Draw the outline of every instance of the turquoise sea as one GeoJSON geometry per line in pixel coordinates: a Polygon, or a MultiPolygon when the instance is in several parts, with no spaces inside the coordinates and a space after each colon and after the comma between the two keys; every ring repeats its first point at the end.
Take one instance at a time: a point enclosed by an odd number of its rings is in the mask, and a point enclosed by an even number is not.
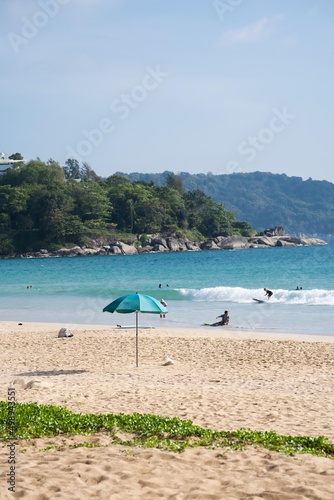
{"type": "Polygon", "coordinates": [[[228,308],[231,322],[229,329],[325,335],[334,335],[334,239],[328,238],[328,245],[307,247],[284,247],[227,251],[209,251],[166,253],[156,253],[126,256],[105,256],[28,259],[0,259],[1,284],[0,289],[0,320],[21,322],[28,321],[61,323],[68,327],[77,324],[110,324],[113,328],[117,324],[127,325],[134,324],[135,319],[133,314],[103,313],[101,309],[120,295],[137,292],[148,294],[167,301],[169,312],[165,319],[160,319],[158,315],[140,314],[140,325],[159,327],[196,327],[211,321],[228,308]],[[270,301],[256,303],[253,298],[264,299],[264,286],[275,292],[270,301]],[[298,285],[302,290],[295,290],[298,285]]]}

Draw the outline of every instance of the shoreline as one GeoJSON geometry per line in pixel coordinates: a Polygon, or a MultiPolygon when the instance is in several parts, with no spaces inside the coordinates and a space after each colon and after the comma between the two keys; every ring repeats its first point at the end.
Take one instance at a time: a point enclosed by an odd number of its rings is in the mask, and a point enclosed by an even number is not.
{"type": "MultiPolygon", "coordinates": [[[[279,341],[314,342],[334,343],[334,335],[323,335],[292,333],[275,333],[256,330],[242,330],[232,326],[224,327],[197,326],[185,327],[168,325],[167,327],[153,326],[139,326],[138,329],[141,335],[147,335],[149,330],[165,337],[223,338],[233,340],[256,340],[279,341]]],[[[77,323],[24,321],[18,322],[12,321],[0,321],[0,335],[4,331],[16,334],[28,329],[43,332],[47,330],[55,332],[55,337],[57,337],[58,332],[62,327],[72,331],[106,331],[110,333],[114,333],[121,334],[134,332],[134,328],[118,327],[114,325],[102,324],[89,324],[77,323]]]]}
{"type": "Polygon", "coordinates": [[[328,245],[327,241],[316,237],[304,236],[291,236],[282,234],[280,235],[275,234],[275,228],[272,228],[274,234],[259,233],[253,236],[239,236],[235,235],[227,236],[220,236],[209,238],[201,242],[161,234],[148,236],[144,244],[133,235],[133,243],[127,243],[117,240],[110,240],[106,239],[101,243],[93,240],[86,246],[82,246],[76,245],[72,247],[64,247],[54,251],[43,249],[36,251],[8,254],[10,255],[1,255],[0,259],[24,259],[39,258],[37,259],[53,258],[99,256],[109,256],[132,255],[149,253],[201,251],[214,250],[235,250],[265,248],[328,245]]]}

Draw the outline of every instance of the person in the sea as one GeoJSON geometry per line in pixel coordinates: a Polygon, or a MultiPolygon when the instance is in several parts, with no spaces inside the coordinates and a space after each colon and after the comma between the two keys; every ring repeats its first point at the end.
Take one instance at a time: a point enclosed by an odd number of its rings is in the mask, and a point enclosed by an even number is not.
{"type": "MultiPolygon", "coordinates": [[[[161,304],[165,307],[167,307],[167,302],[162,298],[160,301],[161,304]]],[[[160,318],[165,318],[165,314],[164,313],[160,313],[160,318]]]]}
{"type": "Polygon", "coordinates": [[[266,288],[264,288],[265,293],[266,291],[265,296],[269,297],[268,298],[268,301],[272,296],[273,294],[274,293],[266,288]]]}
{"type": "Polygon", "coordinates": [[[221,318],[220,322],[214,323],[210,326],[227,326],[229,323],[229,314],[227,310],[225,310],[224,313],[216,317],[218,318],[215,319],[221,318]]]}

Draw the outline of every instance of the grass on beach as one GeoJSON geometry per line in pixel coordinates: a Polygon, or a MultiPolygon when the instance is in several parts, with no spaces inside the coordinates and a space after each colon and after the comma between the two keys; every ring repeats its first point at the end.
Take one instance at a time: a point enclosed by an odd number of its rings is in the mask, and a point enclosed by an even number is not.
{"type": "MultiPolygon", "coordinates": [[[[215,431],[195,425],[189,420],[185,420],[148,414],[76,414],[63,407],[33,403],[17,403],[11,406],[6,402],[0,401],[0,438],[2,442],[57,436],[89,435],[99,432],[107,433],[111,439],[111,443],[132,446],[148,447],[179,452],[187,448],[202,446],[212,448],[242,449],[246,446],[255,446],[265,448],[272,451],[279,451],[290,455],[307,453],[334,459],[334,444],[330,443],[324,436],[315,437],[305,436],[289,436],[279,435],[272,431],[259,432],[248,429],[241,429],[234,431],[215,431]]],[[[95,446],[91,443],[83,443],[76,446],[95,446]]]]}

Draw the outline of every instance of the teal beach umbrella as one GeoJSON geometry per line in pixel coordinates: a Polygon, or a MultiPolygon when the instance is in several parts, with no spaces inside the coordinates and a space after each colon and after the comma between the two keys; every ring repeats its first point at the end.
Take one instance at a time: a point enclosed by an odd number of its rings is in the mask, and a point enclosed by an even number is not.
{"type": "Polygon", "coordinates": [[[116,312],[124,314],[136,312],[136,365],[138,368],[138,313],[163,314],[169,313],[168,312],[167,308],[161,304],[158,300],[153,297],[146,295],[136,293],[122,296],[116,299],[104,308],[102,312],[108,312],[112,313],[116,312]]]}

